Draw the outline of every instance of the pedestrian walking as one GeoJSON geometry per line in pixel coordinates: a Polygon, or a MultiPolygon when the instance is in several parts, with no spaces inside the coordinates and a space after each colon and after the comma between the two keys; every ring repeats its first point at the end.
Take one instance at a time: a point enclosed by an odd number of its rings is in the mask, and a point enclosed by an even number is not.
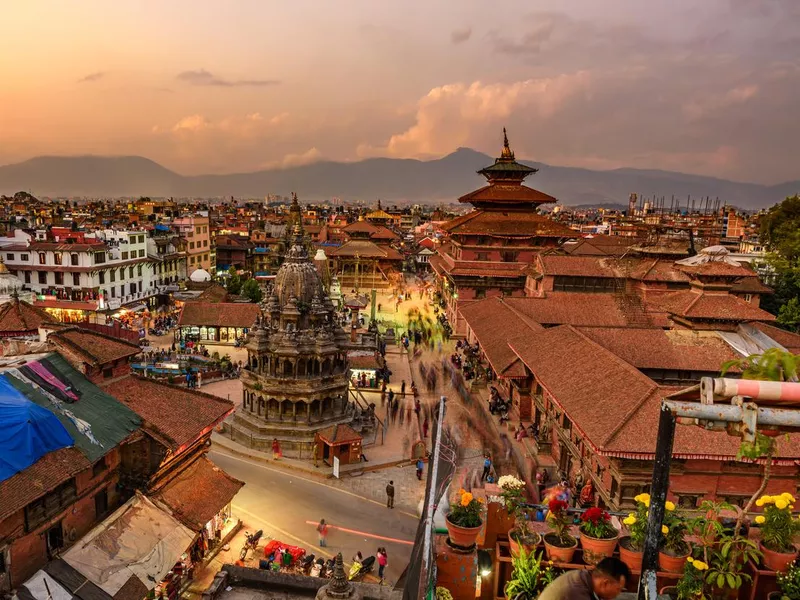
{"type": "Polygon", "coordinates": [[[429,423],[428,417],[426,416],[422,426],[423,434],[423,438],[427,438],[428,435],[429,423]]]}
{"type": "Polygon", "coordinates": [[[389,389],[388,394],[388,401],[390,408],[394,400],[394,395],[395,397],[394,391],[391,389],[389,389]]]}
{"type": "Polygon", "coordinates": [[[315,468],[318,468],[318,447],[316,443],[314,443],[313,448],[313,460],[315,468]]]}
{"type": "Polygon", "coordinates": [[[418,480],[422,481],[422,476],[424,464],[424,463],[421,457],[417,460],[416,467],[416,473],[418,480]]]}
{"type": "Polygon", "coordinates": [[[492,462],[488,454],[484,454],[484,463],[483,470],[481,478],[481,481],[485,481],[488,477],[492,466],[492,462]]]}
{"type": "Polygon", "coordinates": [[[378,548],[377,555],[377,561],[379,566],[378,571],[378,575],[381,584],[383,582],[385,569],[388,563],[388,557],[385,548],[381,547],[382,548],[378,548]]]}
{"type": "Polygon", "coordinates": [[[393,480],[390,480],[386,487],[387,501],[387,508],[394,508],[394,501],[395,489],[393,484],[393,480]]]}
{"type": "Polygon", "coordinates": [[[282,453],[279,442],[275,437],[272,442],[273,460],[277,460],[282,457],[282,453]]]}
{"type": "Polygon", "coordinates": [[[401,385],[401,395],[405,396],[406,384],[405,380],[402,380],[401,385]]]}
{"type": "Polygon", "coordinates": [[[318,534],[319,538],[319,547],[326,547],[327,543],[328,525],[326,524],[325,519],[321,519],[317,527],[318,534]]]}
{"type": "Polygon", "coordinates": [[[404,416],[406,411],[402,408],[400,408],[398,409],[399,415],[399,424],[402,425],[404,424],[404,416]]]}

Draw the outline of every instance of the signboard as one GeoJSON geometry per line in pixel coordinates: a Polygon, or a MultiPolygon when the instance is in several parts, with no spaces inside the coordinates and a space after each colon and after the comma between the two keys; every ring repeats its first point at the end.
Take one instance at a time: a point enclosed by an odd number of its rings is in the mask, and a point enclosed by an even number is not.
{"type": "Polygon", "coordinates": [[[119,309],[121,305],[121,301],[118,299],[109,299],[105,302],[110,310],[115,310],[119,309]]]}
{"type": "Polygon", "coordinates": [[[334,456],[333,459],[333,476],[337,478],[339,478],[340,477],[339,472],[339,468],[340,462],[338,457],[334,456]]]}

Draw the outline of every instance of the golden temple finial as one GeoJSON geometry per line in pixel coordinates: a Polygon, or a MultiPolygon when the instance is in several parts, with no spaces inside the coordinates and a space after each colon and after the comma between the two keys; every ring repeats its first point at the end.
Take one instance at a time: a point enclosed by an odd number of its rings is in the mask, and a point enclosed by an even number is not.
{"type": "Polygon", "coordinates": [[[501,159],[510,160],[516,160],[513,152],[510,148],[506,130],[504,126],[503,131],[504,138],[503,149],[501,155],[501,159]]]}

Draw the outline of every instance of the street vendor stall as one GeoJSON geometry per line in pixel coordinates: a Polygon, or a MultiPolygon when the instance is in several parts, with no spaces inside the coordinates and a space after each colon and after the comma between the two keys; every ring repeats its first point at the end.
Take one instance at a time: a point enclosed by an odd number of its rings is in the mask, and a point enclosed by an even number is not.
{"type": "Polygon", "coordinates": [[[347,354],[350,367],[350,376],[352,385],[361,388],[371,388],[375,389],[380,387],[381,380],[379,374],[382,368],[380,360],[374,352],[352,352],[347,354]]]}
{"type": "Polygon", "coordinates": [[[315,443],[317,447],[317,454],[327,464],[332,466],[334,457],[339,459],[340,464],[349,464],[359,462],[362,452],[362,436],[347,424],[337,424],[324,429],[318,432],[315,437],[315,443]]]}

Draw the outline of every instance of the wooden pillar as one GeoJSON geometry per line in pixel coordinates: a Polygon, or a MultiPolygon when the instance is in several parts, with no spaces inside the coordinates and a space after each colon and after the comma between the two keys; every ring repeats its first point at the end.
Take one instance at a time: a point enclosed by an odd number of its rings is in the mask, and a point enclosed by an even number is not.
{"type": "Polygon", "coordinates": [[[307,402],[305,403],[306,409],[307,423],[310,424],[311,422],[311,403],[307,402]]]}
{"type": "Polygon", "coordinates": [[[293,421],[296,421],[297,417],[297,404],[296,402],[292,402],[292,415],[293,421]]]}
{"type": "Polygon", "coordinates": [[[323,416],[324,401],[321,398],[319,401],[318,399],[319,405],[319,416],[321,420],[323,416]]]}

